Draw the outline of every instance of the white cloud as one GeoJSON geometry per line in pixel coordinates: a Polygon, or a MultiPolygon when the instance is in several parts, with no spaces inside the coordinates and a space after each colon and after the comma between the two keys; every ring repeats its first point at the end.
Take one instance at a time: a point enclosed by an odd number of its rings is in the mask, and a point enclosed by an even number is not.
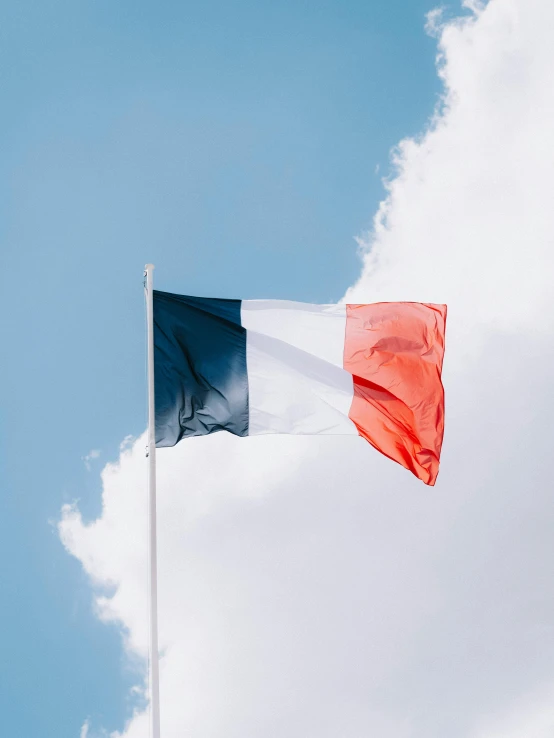
{"type": "Polygon", "coordinates": [[[82,726],[80,732],[80,738],[88,738],[89,734],[90,723],[87,719],[84,724],[82,726]]]}
{"type": "MultiPolygon", "coordinates": [[[[375,231],[361,242],[366,251],[362,276],[346,295],[351,302],[390,299],[444,301],[449,304],[446,368],[447,424],[442,469],[436,488],[430,489],[356,439],[264,437],[240,440],[225,434],[190,440],[159,454],[159,566],[163,736],[173,738],[191,733],[200,738],[307,737],[464,738],[544,738],[552,732],[551,686],[554,678],[554,513],[550,465],[552,435],[554,342],[552,182],[554,178],[554,89],[552,85],[554,5],[546,0],[494,0],[458,21],[434,20],[446,99],[426,134],[399,144],[390,191],[375,220],[375,231]]],[[[79,558],[98,591],[99,616],[121,623],[129,653],[146,656],[146,515],[144,437],[122,449],[119,463],[103,469],[103,515],[86,526],[75,507],[65,507],[59,531],[68,550],[79,558]]],[[[127,738],[147,738],[146,715],[137,712],[122,733],[127,738]]]]}
{"type": "Polygon", "coordinates": [[[551,683],[534,692],[517,699],[515,705],[503,714],[489,717],[484,720],[484,725],[473,734],[471,738],[551,738],[554,734],[554,687],[551,683]]]}
{"type": "Polygon", "coordinates": [[[91,471],[91,461],[98,459],[102,452],[98,449],[92,449],[89,453],[82,457],[85,467],[87,471],[91,471]]]}

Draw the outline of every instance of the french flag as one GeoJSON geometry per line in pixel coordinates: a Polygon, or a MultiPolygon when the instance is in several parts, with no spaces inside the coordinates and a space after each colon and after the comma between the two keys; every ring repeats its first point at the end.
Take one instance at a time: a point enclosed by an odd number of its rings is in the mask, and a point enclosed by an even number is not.
{"type": "Polygon", "coordinates": [[[184,296],[154,290],[153,296],[154,314],[154,362],[156,447],[173,446],[185,437],[203,435],[224,430],[239,436],[266,434],[297,434],[354,435],[363,437],[379,451],[410,470],[425,483],[432,486],[437,478],[444,425],[444,393],[441,378],[445,340],[446,305],[404,302],[318,305],[276,300],[234,300],[184,296]]]}

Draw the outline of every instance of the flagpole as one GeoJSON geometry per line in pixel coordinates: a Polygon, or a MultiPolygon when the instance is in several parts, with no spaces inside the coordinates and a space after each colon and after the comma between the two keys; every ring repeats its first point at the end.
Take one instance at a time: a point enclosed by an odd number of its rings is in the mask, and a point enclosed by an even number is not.
{"type": "Polygon", "coordinates": [[[155,421],[154,366],[154,331],[153,308],[153,264],[147,264],[144,271],[147,321],[147,353],[148,375],[148,445],[147,449],[148,467],[149,530],[149,677],[151,738],[160,738],[159,675],[158,625],[157,608],[157,547],[156,524],[156,466],[155,421]]]}

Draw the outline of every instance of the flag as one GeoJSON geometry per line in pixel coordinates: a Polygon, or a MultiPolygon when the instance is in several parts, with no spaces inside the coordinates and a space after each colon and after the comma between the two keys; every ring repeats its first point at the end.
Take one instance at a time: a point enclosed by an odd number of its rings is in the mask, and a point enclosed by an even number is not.
{"type": "Polygon", "coordinates": [[[426,484],[434,485],[438,472],[444,425],[444,393],[441,378],[445,337],[446,305],[406,302],[319,305],[277,300],[236,300],[184,296],[153,290],[154,319],[155,430],[157,447],[172,447],[182,439],[224,430],[239,436],[266,434],[360,435],[382,453],[409,469],[426,484]]]}

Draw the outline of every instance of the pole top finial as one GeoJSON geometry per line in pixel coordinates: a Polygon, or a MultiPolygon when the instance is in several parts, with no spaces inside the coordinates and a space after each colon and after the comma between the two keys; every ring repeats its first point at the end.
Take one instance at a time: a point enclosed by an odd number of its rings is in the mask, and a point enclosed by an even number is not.
{"type": "Polygon", "coordinates": [[[152,270],[155,268],[153,264],[149,263],[145,265],[145,271],[152,270]]]}

